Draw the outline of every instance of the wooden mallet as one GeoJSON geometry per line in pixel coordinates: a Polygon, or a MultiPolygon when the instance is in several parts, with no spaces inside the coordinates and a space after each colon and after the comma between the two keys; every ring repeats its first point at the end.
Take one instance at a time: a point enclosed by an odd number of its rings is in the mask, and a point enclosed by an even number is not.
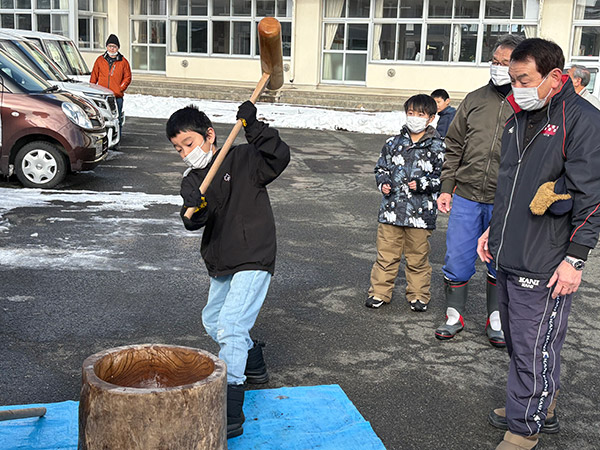
{"type": "MultiPolygon", "coordinates": [[[[277,19],[270,17],[266,17],[261,20],[258,25],[260,58],[261,62],[262,76],[250,98],[251,103],[255,103],[265,89],[276,90],[282,87],[284,81],[283,72],[283,61],[281,31],[281,25],[277,19]]],[[[236,121],[236,123],[218,154],[200,187],[200,191],[203,195],[207,190],[215,175],[226,156],[242,127],[242,119],[236,121]]],[[[191,218],[197,208],[191,207],[185,211],[185,217],[191,218]]]]}

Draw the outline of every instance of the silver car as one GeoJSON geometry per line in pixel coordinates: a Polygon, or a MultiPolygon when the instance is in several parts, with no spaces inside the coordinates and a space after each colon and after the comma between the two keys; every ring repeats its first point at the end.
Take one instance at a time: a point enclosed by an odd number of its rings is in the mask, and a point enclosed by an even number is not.
{"type": "Polygon", "coordinates": [[[0,47],[28,68],[37,75],[47,80],[50,84],[55,85],[64,90],[85,98],[96,106],[103,115],[107,129],[109,148],[113,148],[118,145],[120,139],[118,110],[114,94],[111,90],[101,86],[67,76],[62,69],[39,48],[37,41],[22,36],[22,30],[14,30],[0,29],[0,47]]]}

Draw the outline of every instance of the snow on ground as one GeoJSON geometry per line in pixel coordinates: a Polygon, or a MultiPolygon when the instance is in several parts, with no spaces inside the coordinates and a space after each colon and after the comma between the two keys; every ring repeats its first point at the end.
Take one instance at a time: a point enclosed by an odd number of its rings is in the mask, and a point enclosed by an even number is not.
{"type": "MultiPolygon", "coordinates": [[[[399,133],[401,127],[405,122],[405,113],[401,111],[386,112],[344,111],[313,107],[282,104],[260,103],[258,107],[258,118],[277,128],[291,128],[333,130],[342,130],[362,133],[395,135],[399,133]]],[[[136,94],[126,94],[124,105],[125,115],[133,117],[160,118],[167,119],[173,112],[188,105],[193,104],[206,113],[214,123],[235,123],[235,116],[240,102],[215,101],[187,98],[159,97],[136,94]]]]}
{"type": "Polygon", "coordinates": [[[64,191],[60,190],[20,189],[0,188],[0,196],[3,200],[0,206],[0,231],[6,231],[9,226],[8,221],[2,216],[11,210],[22,207],[34,207],[51,206],[51,202],[73,203],[78,205],[81,209],[94,212],[111,210],[118,211],[137,211],[147,209],[150,205],[165,204],[178,206],[182,203],[179,196],[171,195],[149,194],[138,192],[100,192],[81,190],[74,190],[64,191]]]}

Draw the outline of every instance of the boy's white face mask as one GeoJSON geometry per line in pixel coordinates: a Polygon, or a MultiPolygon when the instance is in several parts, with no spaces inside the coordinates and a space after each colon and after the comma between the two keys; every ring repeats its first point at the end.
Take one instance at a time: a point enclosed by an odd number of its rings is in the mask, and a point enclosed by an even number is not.
{"type": "Polygon", "coordinates": [[[416,134],[422,132],[427,127],[429,122],[429,118],[425,117],[411,116],[406,116],[406,125],[410,132],[416,134]]]}
{"type": "Polygon", "coordinates": [[[209,164],[212,159],[213,154],[212,150],[213,146],[211,143],[209,152],[204,152],[201,147],[204,143],[195,147],[183,160],[189,168],[196,169],[203,169],[209,164]]]}

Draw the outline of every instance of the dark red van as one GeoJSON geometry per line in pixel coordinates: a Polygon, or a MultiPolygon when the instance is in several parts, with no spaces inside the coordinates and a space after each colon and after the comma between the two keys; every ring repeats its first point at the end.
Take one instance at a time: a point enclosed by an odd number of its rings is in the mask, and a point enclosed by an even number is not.
{"type": "Polygon", "coordinates": [[[107,156],[107,136],[103,117],[94,105],[82,98],[60,90],[33,74],[1,50],[0,52],[0,173],[9,176],[15,173],[22,184],[27,187],[50,188],[60,183],[69,171],[78,171],[92,169],[107,156]]]}

